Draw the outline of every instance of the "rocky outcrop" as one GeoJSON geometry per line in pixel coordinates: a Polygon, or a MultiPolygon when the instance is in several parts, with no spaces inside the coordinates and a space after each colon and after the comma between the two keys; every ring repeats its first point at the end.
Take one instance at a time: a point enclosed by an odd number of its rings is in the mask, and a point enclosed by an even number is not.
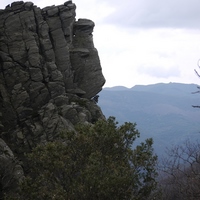
{"type": "Polygon", "coordinates": [[[76,22],[75,15],[76,6],[70,0],[59,6],[52,6],[41,9],[30,2],[19,1],[7,6],[4,10],[0,10],[0,138],[4,140],[17,158],[23,161],[23,153],[29,151],[39,143],[44,141],[51,140],[63,129],[74,129],[74,125],[80,122],[85,123],[93,123],[98,119],[104,117],[99,107],[91,99],[101,90],[105,80],[103,76],[97,50],[95,48],[93,42],[92,35],[94,24],[91,20],[85,19],[80,19],[76,22]]]}
{"type": "Polygon", "coordinates": [[[15,192],[18,190],[19,183],[23,180],[24,176],[24,173],[22,168],[20,164],[16,159],[11,150],[7,145],[1,138],[0,141],[0,181],[1,179],[0,184],[1,188],[0,189],[0,200],[3,195],[4,192],[8,194],[12,195],[12,194],[16,196],[15,192]]]}

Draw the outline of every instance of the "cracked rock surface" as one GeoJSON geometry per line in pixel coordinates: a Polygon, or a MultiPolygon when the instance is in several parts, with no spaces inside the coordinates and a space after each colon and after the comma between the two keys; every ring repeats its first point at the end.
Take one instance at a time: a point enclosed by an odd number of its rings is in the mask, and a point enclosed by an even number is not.
{"type": "MultiPolygon", "coordinates": [[[[93,44],[92,32],[95,25],[93,21],[86,19],[80,19],[76,22],[75,15],[76,5],[71,1],[67,1],[63,5],[46,7],[41,9],[30,2],[17,1],[0,11],[0,150],[2,144],[6,144],[15,158],[24,162],[23,152],[28,152],[39,143],[51,140],[63,129],[74,129],[74,125],[78,123],[93,123],[97,120],[104,117],[99,107],[90,99],[100,92],[105,82],[100,63],[98,53],[93,44]]],[[[0,163],[0,167],[5,166],[0,163]]]]}

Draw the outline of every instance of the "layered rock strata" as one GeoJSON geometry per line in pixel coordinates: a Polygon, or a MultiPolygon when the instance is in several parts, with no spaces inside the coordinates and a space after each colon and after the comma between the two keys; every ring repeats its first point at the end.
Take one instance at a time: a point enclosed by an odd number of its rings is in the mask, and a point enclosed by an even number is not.
{"type": "Polygon", "coordinates": [[[29,151],[39,143],[51,140],[63,129],[74,129],[74,125],[78,123],[92,123],[99,119],[104,117],[99,107],[91,99],[100,91],[105,82],[100,63],[98,53],[94,46],[92,36],[94,24],[91,20],[85,19],[80,19],[76,22],[75,15],[76,6],[70,0],[59,6],[51,6],[41,9],[30,2],[19,1],[7,6],[4,10],[0,10],[0,137],[11,150],[17,159],[23,161],[23,153],[29,151]]]}

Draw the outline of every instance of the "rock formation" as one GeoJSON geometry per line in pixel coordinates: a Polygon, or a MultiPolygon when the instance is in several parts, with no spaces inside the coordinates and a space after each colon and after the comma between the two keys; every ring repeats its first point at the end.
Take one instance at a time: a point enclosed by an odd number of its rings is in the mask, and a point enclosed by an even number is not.
{"type": "MultiPolygon", "coordinates": [[[[93,42],[92,35],[94,24],[91,20],[85,19],[80,19],[76,22],[75,15],[76,5],[71,1],[67,1],[63,5],[46,7],[41,9],[30,2],[17,1],[7,6],[4,10],[0,10],[0,170],[0,187],[4,188],[5,181],[3,181],[3,170],[14,158],[21,161],[25,165],[24,156],[24,152],[28,152],[39,143],[51,140],[63,129],[74,129],[74,125],[78,123],[92,123],[100,118],[104,118],[100,108],[91,100],[102,88],[105,81],[102,72],[97,50],[95,48],[93,42]],[[5,154],[1,149],[5,149],[9,149],[9,154],[5,154]]],[[[13,175],[18,182],[21,179],[24,173],[16,161],[16,165],[10,165],[11,170],[9,176],[13,175]],[[16,169],[18,174],[16,177],[16,169]]]]}

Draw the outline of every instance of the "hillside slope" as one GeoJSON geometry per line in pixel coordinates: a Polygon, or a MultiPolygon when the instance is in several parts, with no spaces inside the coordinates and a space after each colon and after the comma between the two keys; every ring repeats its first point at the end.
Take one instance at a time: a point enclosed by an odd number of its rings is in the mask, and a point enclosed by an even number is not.
{"type": "Polygon", "coordinates": [[[115,116],[120,123],[127,121],[136,122],[141,135],[141,139],[153,137],[154,141],[154,148],[161,157],[167,146],[168,147],[173,144],[176,144],[189,138],[195,140],[199,138],[200,134],[200,122],[199,118],[200,114],[200,110],[192,107],[192,105],[199,105],[200,103],[198,94],[191,94],[197,90],[196,84],[187,84],[171,83],[167,84],[159,83],[160,84],[148,85],[147,86],[137,85],[132,88],[116,87],[112,90],[112,88],[104,88],[100,95],[100,99],[99,104],[106,117],[111,116],[115,116]]]}

